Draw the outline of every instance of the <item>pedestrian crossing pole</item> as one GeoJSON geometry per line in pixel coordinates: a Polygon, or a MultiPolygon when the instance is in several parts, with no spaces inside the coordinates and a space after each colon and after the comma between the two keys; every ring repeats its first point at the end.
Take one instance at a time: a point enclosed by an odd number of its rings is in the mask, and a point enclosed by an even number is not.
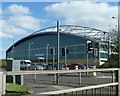
{"type": "MultiPolygon", "coordinates": [[[[60,36],[59,29],[60,31],[59,26],[59,21],[57,19],[57,69],[59,72],[59,62],[60,56],[59,58],[60,54],[60,36]]],[[[56,79],[57,82],[55,83],[59,84],[59,74],[57,72],[56,76],[57,78],[56,77],[57,81],[56,79]]]]}

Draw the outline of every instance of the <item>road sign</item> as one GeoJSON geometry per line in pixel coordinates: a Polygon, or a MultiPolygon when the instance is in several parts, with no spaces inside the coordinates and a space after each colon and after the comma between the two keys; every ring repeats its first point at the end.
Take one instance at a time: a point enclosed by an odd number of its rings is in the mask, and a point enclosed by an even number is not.
{"type": "Polygon", "coordinates": [[[42,60],[46,59],[43,57],[38,57],[38,59],[42,60]]]}

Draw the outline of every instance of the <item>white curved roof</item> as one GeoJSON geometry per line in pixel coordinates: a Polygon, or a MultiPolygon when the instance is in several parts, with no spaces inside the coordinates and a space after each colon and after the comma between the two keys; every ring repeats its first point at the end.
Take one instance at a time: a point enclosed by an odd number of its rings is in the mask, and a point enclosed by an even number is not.
{"type": "MultiPolygon", "coordinates": [[[[96,29],[88,27],[81,26],[69,25],[61,25],[63,26],[59,26],[60,32],[73,35],[85,37],[86,38],[91,38],[89,39],[93,40],[91,39],[96,40],[96,42],[99,42],[104,40],[108,38],[108,32],[96,29]]],[[[37,34],[45,32],[57,32],[57,28],[55,25],[54,27],[50,27],[43,29],[37,31],[30,35],[32,35],[37,34]]]]}

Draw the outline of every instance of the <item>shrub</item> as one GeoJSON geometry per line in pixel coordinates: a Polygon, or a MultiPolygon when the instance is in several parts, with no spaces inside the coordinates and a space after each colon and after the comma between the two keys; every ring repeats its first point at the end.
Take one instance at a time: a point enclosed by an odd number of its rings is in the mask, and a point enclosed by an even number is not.
{"type": "Polygon", "coordinates": [[[0,61],[0,67],[6,67],[7,65],[6,59],[5,61],[4,59],[0,61]]]}

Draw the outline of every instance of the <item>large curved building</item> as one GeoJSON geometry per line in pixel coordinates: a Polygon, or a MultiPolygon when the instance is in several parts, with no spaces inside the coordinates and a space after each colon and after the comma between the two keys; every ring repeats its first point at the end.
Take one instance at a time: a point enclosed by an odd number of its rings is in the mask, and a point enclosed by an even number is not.
{"type": "MultiPolygon", "coordinates": [[[[100,51],[98,51],[103,49],[100,49],[100,42],[104,40],[108,36],[107,32],[100,30],[95,29],[87,27],[71,25],[69,25],[59,26],[60,30],[60,63],[64,63],[66,56],[66,61],[68,64],[73,63],[84,63],[88,62],[90,64],[99,64],[102,57],[102,60],[106,60],[107,56],[108,55],[103,52],[104,53],[100,53],[100,51]],[[94,53],[92,52],[87,54],[87,42],[90,41],[92,42],[92,48],[95,48],[94,53]],[[63,56],[62,52],[63,48],[66,48],[67,50],[67,55],[65,56],[63,56]]],[[[51,63],[53,60],[53,58],[56,63],[57,59],[57,29],[55,25],[54,27],[44,28],[46,29],[39,30],[28,36],[23,38],[12,45],[6,52],[6,58],[8,59],[12,58],[18,60],[28,59],[33,61],[34,62],[47,62],[51,63]],[[55,50],[55,54],[53,54],[53,49],[55,50]]]]}

